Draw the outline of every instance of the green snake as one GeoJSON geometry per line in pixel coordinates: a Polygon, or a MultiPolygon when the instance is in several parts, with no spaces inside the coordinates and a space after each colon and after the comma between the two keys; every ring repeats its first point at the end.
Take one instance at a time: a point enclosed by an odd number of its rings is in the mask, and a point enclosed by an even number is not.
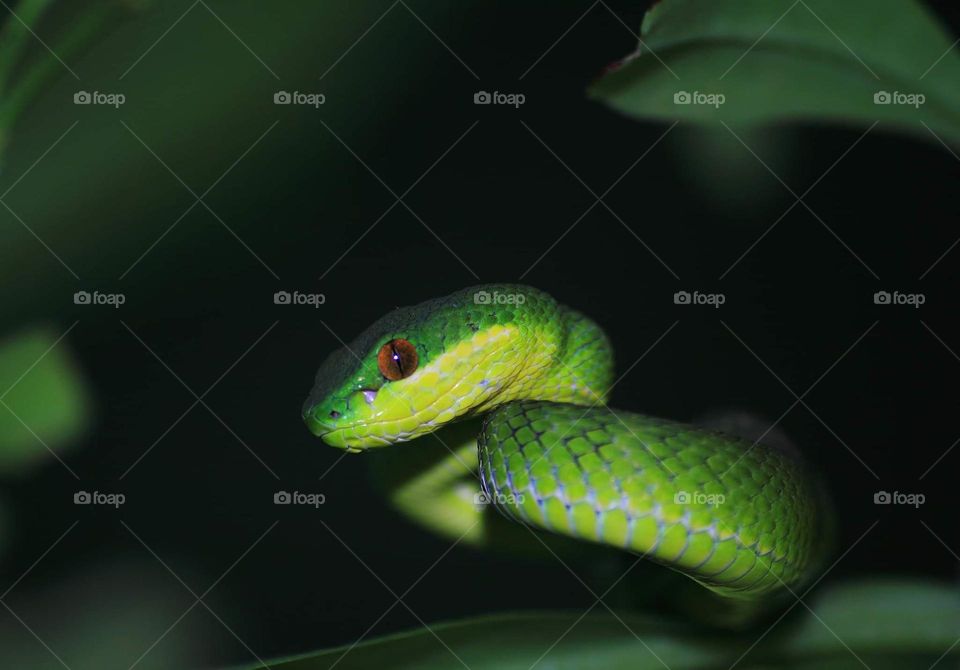
{"type": "MultiPolygon", "coordinates": [[[[605,406],[614,375],[612,346],[601,327],[579,312],[562,305],[545,292],[526,286],[504,284],[472,287],[416,305],[392,310],[323,362],[302,412],[309,429],[326,443],[354,453],[413,440],[444,428],[443,455],[403,482],[394,493],[394,502],[425,525],[450,536],[477,540],[477,526],[488,501],[508,517],[530,527],[627,550],[674,569],[722,596],[751,600],[803,583],[823,556],[823,503],[817,480],[795,453],[721,433],[605,406]],[[475,498],[477,472],[483,494],[475,498]],[[465,476],[474,471],[473,486],[465,476]]],[[[406,460],[417,464],[411,445],[406,460]]]]}

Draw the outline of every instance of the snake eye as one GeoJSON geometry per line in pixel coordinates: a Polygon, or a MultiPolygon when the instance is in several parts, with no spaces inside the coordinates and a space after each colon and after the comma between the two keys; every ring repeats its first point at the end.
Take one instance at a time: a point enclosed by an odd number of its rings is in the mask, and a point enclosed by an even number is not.
{"type": "Polygon", "coordinates": [[[385,343],[381,348],[378,354],[378,366],[381,373],[388,381],[395,381],[408,377],[417,369],[418,361],[418,355],[415,346],[406,339],[397,338],[385,343]]]}

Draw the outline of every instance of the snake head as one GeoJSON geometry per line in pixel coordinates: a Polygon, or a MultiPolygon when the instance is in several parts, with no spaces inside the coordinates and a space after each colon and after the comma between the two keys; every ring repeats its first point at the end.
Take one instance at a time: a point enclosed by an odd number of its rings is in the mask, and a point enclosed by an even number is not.
{"type": "Polygon", "coordinates": [[[561,308],[549,295],[530,287],[515,285],[484,285],[470,288],[414,306],[395,309],[377,321],[346,346],[331,353],[317,372],[315,384],[303,407],[303,418],[311,431],[329,445],[355,451],[407,441],[435,430],[453,420],[489,409],[495,404],[519,397],[533,382],[543,377],[555,362],[563,340],[561,308]]]}

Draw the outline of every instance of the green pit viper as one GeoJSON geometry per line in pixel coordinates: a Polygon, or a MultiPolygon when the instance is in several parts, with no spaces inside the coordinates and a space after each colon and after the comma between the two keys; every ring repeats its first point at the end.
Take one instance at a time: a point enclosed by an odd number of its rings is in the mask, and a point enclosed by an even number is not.
{"type": "Polygon", "coordinates": [[[614,372],[612,346],[601,327],[579,312],[562,305],[545,292],[526,286],[504,284],[472,287],[416,305],[392,310],[323,362],[302,412],[309,429],[327,444],[355,452],[411,441],[444,428],[443,458],[431,462],[394,489],[392,499],[406,513],[437,532],[480,544],[487,501],[509,518],[538,529],[627,550],[680,572],[723,597],[753,601],[804,582],[824,555],[824,501],[818,481],[795,453],[722,433],[606,407],[614,372]]]}

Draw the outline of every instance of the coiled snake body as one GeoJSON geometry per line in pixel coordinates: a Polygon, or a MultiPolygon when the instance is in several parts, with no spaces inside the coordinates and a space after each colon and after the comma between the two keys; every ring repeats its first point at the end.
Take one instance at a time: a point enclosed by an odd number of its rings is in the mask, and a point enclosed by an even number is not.
{"type": "Polygon", "coordinates": [[[460,462],[477,463],[484,495],[512,520],[573,538],[620,547],[680,571],[718,594],[749,600],[802,582],[822,553],[820,494],[813,478],[795,454],[741,438],[607,407],[606,397],[613,378],[613,357],[608,338],[597,324],[537,289],[516,285],[484,285],[385,314],[346,347],[332,353],[318,371],[314,387],[302,410],[309,429],[328,444],[355,452],[412,440],[469,417],[483,417],[479,437],[453,449],[418,482],[418,492],[434,490],[433,497],[403,498],[411,514],[449,535],[463,535],[481,513],[452,483],[460,462]]]}

